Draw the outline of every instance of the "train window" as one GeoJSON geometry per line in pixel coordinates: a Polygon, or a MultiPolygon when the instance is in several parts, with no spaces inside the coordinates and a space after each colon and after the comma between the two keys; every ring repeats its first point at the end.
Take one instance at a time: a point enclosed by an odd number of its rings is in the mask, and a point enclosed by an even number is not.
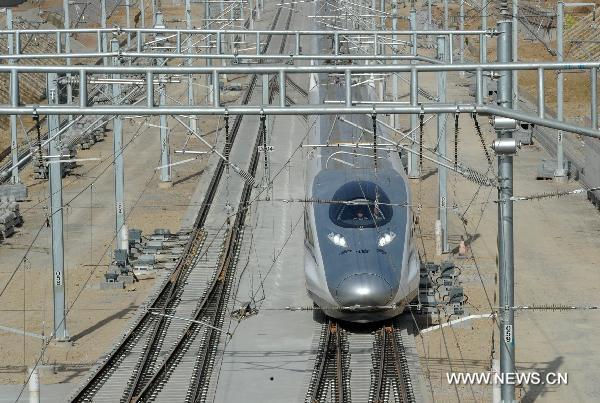
{"type": "MultiPolygon", "coordinates": [[[[364,199],[356,199],[349,201],[350,203],[344,204],[338,209],[336,221],[339,225],[346,227],[373,227],[385,224],[389,221],[384,211],[384,206],[374,201],[362,198],[364,199]]],[[[388,206],[385,206],[389,208],[385,210],[391,210],[388,206]]]]}
{"type": "Polygon", "coordinates": [[[361,182],[357,181],[344,184],[334,195],[333,201],[339,201],[339,203],[332,203],[329,211],[331,220],[339,226],[344,227],[348,227],[371,228],[384,225],[392,219],[393,212],[389,199],[382,189],[374,183],[370,182],[361,182]]]}

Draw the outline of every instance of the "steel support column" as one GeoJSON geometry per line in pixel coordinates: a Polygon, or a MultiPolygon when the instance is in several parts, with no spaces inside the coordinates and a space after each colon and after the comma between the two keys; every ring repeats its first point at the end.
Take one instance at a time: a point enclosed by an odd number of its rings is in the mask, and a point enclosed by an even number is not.
{"type": "MultiPolygon", "coordinates": [[[[420,139],[417,135],[418,129],[418,113],[411,113],[410,115],[411,145],[412,152],[408,155],[408,174],[411,179],[416,179],[420,178],[419,156],[418,157],[420,139]]],[[[410,103],[411,107],[418,107],[418,75],[417,71],[413,66],[410,76],[410,103]]]]}
{"type": "MultiPolygon", "coordinates": [[[[106,4],[106,0],[101,0],[101,28],[107,28],[107,17],[106,4]]],[[[106,54],[108,51],[108,41],[106,32],[102,32],[101,37],[101,51],[106,54]]],[[[109,63],[108,61],[108,57],[103,57],[103,65],[107,67],[109,63]]]]}
{"type": "MultiPolygon", "coordinates": [[[[12,177],[11,181],[15,184],[20,182],[19,175],[19,170],[18,163],[19,159],[18,152],[17,129],[17,115],[10,115],[11,146],[11,156],[13,169],[12,170],[12,177]]],[[[12,107],[18,107],[19,103],[19,86],[18,75],[16,71],[10,73],[10,98],[12,107]]]]}
{"type": "MultiPolygon", "coordinates": [[[[56,340],[65,341],[69,339],[66,323],[64,256],[63,232],[62,163],[52,161],[53,159],[57,161],[61,159],[62,148],[60,135],[56,135],[59,130],[59,115],[49,115],[47,119],[48,124],[49,146],[49,155],[57,157],[49,159],[50,218],[52,237],[52,270],[54,313],[53,333],[56,340]]],[[[48,73],[48,104],[57,105],[59,96],[57,73],[48,73]]]]}
{"type": "MultiPolygon", "coordinates": [[[[70,29],[70,21],[69,4],[69,0],[63,0],[64,20],[64,29],[70,29]]],[[[66,87],[67,91],[67,104],[71,104],[73,99],[73,95],[71,79],[71,74],[67,73],[67,83],[66,87]]],[[[65,40],[65,53],[71,53],[71,47],[70,40],[71,34],[67,32],[64,36],[65,40]]],[[[71,58],[67,57],[65,61],[67,66],[71,66],[71,58]]],[[[71,121],[73,119],[73,115],[69,115],[67,120],[71,121]]]]}
{"type": "MultiPolygon", "coordinates": [[[[557,62],[564,62],[563,44],[564,26],[564,2],[560,0],[557,4],[557,62]]],[[[557,180],[564,180],[566,173],[564,167],[563,131],[559,130],[557,132],[557,166],[554,175],[557,180]]],[[[557,120],[563,121],[563,96],[564,76],[562,70],[558,70],[557,75],[557,93],[556,97],[557,103],[557,120]]]]}
{"type": "Polygon", "coordinates": [[[444,17],[443,26],[444,30],[448,30],[449,24],[449,17],[448,0],[443,0],[443,19],[444,17]]]}
{"type": "Polygon", "coordinates": [[[591,120],[591,128],[598,131],[598,116],[597,93],[597,80],[598,68],[592,68],[590,73],[591,75],[591,116],[590,114],[591,120]]]}
{"type": "MultiPolygon", "coordinates": [[[[166,114],[159,114],[159,130],[160,136],[161,158],[160,178],[159,187],[172,187],[170,154],[169,131],[166,114]]],[[[164,74],[159,74],[159,108],[166,106],[166,86],[167,76],[164,74]]],[[[158,9],[154,15],[154,28],[165,28],[164,16],[158,9]]],[[[158,66],[166,66],[166,59],[158,57],[156,62],[158,66]]],[[[162,42],[166,38],[162,35],[158,35],[154,38],[158,42],[162,42]]],[[[148,93],[151,89],[149,85],[151,83],[147,83],[148,93]]],[[[153,99],[153,94],[149,94],[153,99]]],[[[149,97],[147,97],[149,102],[149,97]]]]}
{"type": "MultiPolygon", "coordinates": [[[[499,316],[501,336],[500,341],[500,373],[505,375],[515,373],[514,311],[510,308],[514,305],[514,251],[513,228],[513,203],[510,199],[513,195],[513,155],[498,155],[498,162],[498,254],[499,276],[499,303],[500,309],[499,316]]],[[[497,23],[498,36],[497,41],[498,62],[507,63],[511,61],[512,55],[512,21],[508,19],[508,11],[504,8],[501,16],[505,18],[497,23]]],[[[497,101],[499,106],[512,109],[512,72],[504,70],[499,72],[498,95],[497,101]]],[[[515,385],[507,382],[501,385],[502,402],[511,403],[515,401],[515,385]]],[[[497,139],[503,139],[512,138],[513,134],[512,130],[497,130],[497,139]]]]}
{"type": "MultiPolygon", "coordinates": [[[[146,28],[145,13],[145,0],[139,0],[140,18],[141,28],[146,28]]],[[[138,34],[140,38],[139,40],[141,43],[143,48],[144,40],[144,34],[140,32],[138,34]]]]}
{"type": "MultiPolygon", "coordinates": [[[[487,64],[487,35],[484,34],[480,36],[480,64],[487,64]]],[[[487,8],[490,0],[481,0],[482,7],[481,10],[481,30],[485,31],[488,27],[487,20],[488,16],[488,12],[487,8]]],[[[487,81],[487,76],[484,75],[482,83],[482,90],[485,100],[489,96],[488,92],[487,81]]]]}
{"type": "Polygon", "coordinates": [[[427,0],[427,5],[428,11],[427,20],[428,24],[427,28],[428,30],[432,29],[432,2],[431,0],[427,0]]]}
{"type": "MultiPolygon", "coordinates": [[[[438,205],[439,209],[438,217],[441,224],[441,238],[442,253],[447,253],[449,249],[448,246],[448,222],[447,203],[447,167],[440,165],[438,168],[438,186],[439,194],[438,205]]],[[[446,128],[447,114],[437,114],[437,122],[438,162],[446,164],[445,160],[447,149],[446,128]]],[[[447,72],[437,72],[437,95],[441,103],[446,103],[446,86],[447,72]]],[[[445,63],[446,62],[445,47],[446,36],[437,36],[437,59],[445,63]]]]}
{"type": "MultiPolygon", "coordinates": [[[[194,94],[194,76],[190,74],[188,77],[188,86],[187,90],[188,100],[188,105],[192,107],[195,103],[194,94]]],[[[191,10],[191,0],[185,0],[185,7],[186,29],[193,29],[192,21],[191,10]]],[[[197,132],[197,120],[195,116],[190,116],[189,125],[193,132],[197,132]]],[[[194,53],[193,39],[191,34],[188,37],[188,52],[190,55],[194,53]]],[[[190,58],[186,61],[188,66],[193,66],[193,60],[194,59],[190,58]]]]}
{"type": "MultiPolygon", "coordinates": [[[[131,22],[130,9],[131,5],[130,4],[130,0],[125,0],[126,21],[126,26],[128,29],[131,28],[131,22]]],[[[131,33],[127,32],[127,49],[131,49],[131,33]]],[[[131,61],[129,61],[129,64],[131,64],[131,61]]]]}
{"type": "MultiPolygon", "coordinates": [[[[464,30],[465,17],[464,8],[464,0],[459,0],[460,3],[459,8],[459,30],[462,31],[464,30]]],[[[465,36],[460,34],[459,39],[459,60],[462,65],[464,62],[465,40],[465,36]]],[[[461,75],[464,76],[464,73],[461,75]]]]}
{"type": "MultiPolygon", "coordinates": [[[[122,117],[117,115],[113,119],[113,144],[114,166],[115,190],[115,226],[117,245],[116,249],[120,249],[122,244],[122,234],[121,229],[125,223],[124,186],[124,160],[123,158],[122,117]]],[[[111,83],[112,89],[113,103],[120,104],[121,92],[121,85],[117,82],[111,83]]],[[[114,38],[111,42],[111,48],[112,52],[118,52],[119,48],[119,41],[114,38]]],[[[115,71],[118,71],[119,61],[117,57],[112,57],[112,64],[115,68],[115,71]]],[[[116,81],[120,79],[120,74],[116,73],[111,76],[116,81]]]]}
{"type": "MultiPolygon", "coordinates": [[[[397,102],[399,95],[399,90],[398,73],[392,73],[392,101],[397,102]]],[[[392,30],[395,31],[397,30],[398,20],[398,0],[392,0],[392,30]]],[[[392,34],[392,54],[395,55],[398,53],[398,49],[397,44],[398,38],[396,34],[392,34]]],[[[391,116],[391,123],[392,127],[397,128],[397,117],[394,113],[391,116]]],[[[391,64],[399,64],[395,59],[391,64]]]]}
{"type": "MultiPolygon", "coordinates": [[[[13,165],[11,181],[13,183],[19,183],[18,150],[17,129],[17,115],[10,115],[11,150],[12,167],[13,165]]],[[[19,86],[18,75],[15,70],[10,76],[10,96],[11,106],[15,107],[18,106],[19,100],[19,86]]],[[[20,53],[20,49],[16,49],[16,39],[14,34],[10,34],[8,37],[8,50],[11,55],[20,53]]],[[[13,16],[11,8],[6,8],[6,25],[8,30],[13,30],[13,16]]],[[[8,64],[15,64],[14,60],[10,59],[8,64]]]]}
{"type": "MultiPolygon", "coordinates": [[[[518,62],[518,0],[512,0],[512,62],[518,62]]],[[[519,108],[519,100],[518,77],[518,71],[514,70],[512,79],[513,81],[512,85],[513,85],[512,91],[513,93],[513,109],[518,110],[519,108]]]]}

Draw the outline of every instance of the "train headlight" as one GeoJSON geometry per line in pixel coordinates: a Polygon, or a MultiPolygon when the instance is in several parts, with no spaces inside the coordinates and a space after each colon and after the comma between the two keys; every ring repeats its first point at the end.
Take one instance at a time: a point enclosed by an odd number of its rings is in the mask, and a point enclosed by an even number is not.
{"type": "Polygon", "coordinates": [[[396,234],[390,231],[381,236],[378,242],[378,246],[381,247],[383,247],[387,245],[393,241],[396,236],[396,234]]]}
{"type": "Polygon", "coordinates": [[[347,246],[347,243],[345,239],[342,235],[330,233],[328,236],[329,240],[337,246],[344,248],[348,247],[347,246]]]}

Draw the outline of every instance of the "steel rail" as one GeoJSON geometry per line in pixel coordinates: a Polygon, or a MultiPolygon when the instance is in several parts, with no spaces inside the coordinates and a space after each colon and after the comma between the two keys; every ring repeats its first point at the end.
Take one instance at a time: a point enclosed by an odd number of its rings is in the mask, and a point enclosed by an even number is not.
{"type": "Polygon", "coordinates": [[[392,325],[390,330],[391,334],[391,344],[393,352],[393,361],[395,369],[396,375],[396,384],[400,394],[403,402],[414,402],[414,397],[411,398],[411,392],[409,388],[408,382],[406,382],[406,378],[410,376],[403,367],[402,364],[406,359],[403,353],[401,354],[397,335],[395,334],[396,328],[392,325]]]}
{"type": "Polygon", "coordinates": [[[345,331],[340,326],[337,322],[332,319],[328,319],[324,325],[321,332],[317,354],[317,359],[311,380],[307,392],[306,402],[311,403],[317,403],[323,401],[326,387],[329,381],[334,381],[334,397],[336,402],[345,402],[349,401],[350,395],[348,388],[348,374],[344,360],[345,353],[343,336],[345,331]]]}
{"type": "Polygon", "coordinates": [[[401,402],[412,403],[415,399],[405,354],[398,330],[394,323],[383,325],[376,333],[375,343],[379,354],[377,358],[377,368],[376,375],[372,387],[373,403],[383,403],[387,401],[387,393],[392,393],[387,387],[395,387],[401,402]]]}
{"type": "MultiPolygon", "coordinates": [[[[202,382],[206,381],[206,376],[201,375],[206,371],[206,366],[210,352],[210,340],[215,337],[214,327],[216,327],[226,296],[226,276],[230,275],[233,263],[232,258],[237,247],[240,236],[239,228],[241,227],[245,217],[246,211],[245,205],[250,197],[252,186],[246,182],[242,195],[235,221],[226,243],[226,250],[223,261],[219,266],[219,271],[209,286],[208,291],[198,306],[193,316],[194,320],[198,320],[204,315],[207,308],[217,299],[217,308],[214,313],[212,326],[208,328],[209,336],[209,346],[203,349],[201,360],[203,364],[201,365],[202,373],[198,375],[191,374],[193,394],[193,401],[197,400],[202,382]]],[[[190,323],[175,346],[171,349],[168,356],[145,384],[140,384],[145,366],[140,370],[132,388],[126,399],[130,402],[145,401],[151,395],[155,388],[165,377],[171,375],[167,372],[178,360],[183,350],[188,346],[192,338],[197,337],[197,330],[202,326],[197,323],[190,323]]],[[[256,85],[258,76],[254,74],[242,103],[248,103],[256,85]]],[[[258,143],[255,145],[250,165],[250,173],[254,177],[258,160],[258,143]]],[[[241,116],[237,116],[232,129],[232,142],[237,135],[241,122],[241,116]]],[[[273,21],[273,26],[277,23],[281,9],[280,7],[273,21]]],[[[147,356],[151,353],[153,346],[157,344],[153,341],[147,351],[147,356]]],[[[264,46],[264,51],[268,49],[271,37],[268,38],[264,46]]],[[[224,161],[220,159],[220,173],[224,167],[224,161]]],[[[257,136],[257,142],[261,141],[261,136],[257,136]]],[[[156,337],[160,333],[156,332],[152,337],[156,337]]]]}
{"type": "Polygon", "coordinates": [[[336,360],[336,372],[337,400],[340,402],[346,402],[346,392],[345,388],[346,382],[346,378],[343,363],[343,349],[341,335],[341,330],[339,326],[336,326],[335,331],[336,360]]]}
{"type": "MultiPolygon", "coordinates": [[[[223,311],[228,298],[228,292],[220,292],[219,301],[214,318],[213,327],[207,329],[208,337],[208,342],[194,368],[195,372],[191,376],[193,380],[190,390],[191,401],[196,402],[202,401],[203,395],[210,381],[210,377],[214,363],[213,357],[215,352],[213,348],[219,343],[221,333],[214,330],[222,319],[223,311]]],[[[236,262],[231,259],[239,248],[248,205],[252,192],[252,187],[250,183],[246,182],[243,189],[236,216],[231,237],[228,243],[226,258],[226,262],[223,266],[227,273],[222,273],[221,278],[227,276],[222,286],[226,289],[227,284],[233,280],[236,262]]],[[[259,147],[264,145],[265,140],[259,127],[250,161],[248,172],[253,178],[256,174],[260,158],[259,147]]],[[[289,28],[293,14],[293,6],[289,9],[285,27],[289,28]]],[[[287,37],[283,37],[278,51],[282,53],[285,49],[287,37]]],[[[273,29],[278,21],[282,10],[280,6],[273,23],[273,29]]],[[[269,87],[269,102],[274,94],[274,87],[269,87]]],[[[265,53],[273,37],[268,36],[265,48],[265,53]]],[[[254,80],[258,79],[258,75],[253,75],[254,80]]]]}
{"type": "Polygon", "coordinates": [[[309,397],[307,401],[310,403],[315,403],[319,402],[319,396],[321,392],[322,385],[325,379],[325,371],[327,366],[329,347],[331,343],[331,339],[330,322],[328,321],[324,328],[320,338],[319,351],[316,353],[322,357],[316,364],[313,374],[316,374],[311,382],[309,386],[309,397]]]}
{"type": "Polygon", "coordinates": [[[374,391],[375,399],[375,403],[380,403],[383,401],[383,397],[385,382],[384,383],[385,373],[385,347],[387,344],[387,332],[385,331],[385,327],[382,327],[379,332],[380,332],[381,341],[380,342],[382,350],[381,355],[379,361],[379,365],[376,378],[375,393],[374,391]]]}
{"type": "MultiPolygon", "coordinates": [[[[219,159],[213,176],[193,226],[192,234],[173,273],[169,277],[168,281],[150,305],[148,309],[116,348],[91,378],[87,380],[83,388],[79,390],[72,400],[73,402],[86,401],[98,390],[93,390],[111,368],[111,366],[130,350],[132,344],[136,343],[140,333],[147,328],[155,320],[156,316],[151,314],[152,310],[161,309],[169,302],[169,296],[172,296],[182,272],[182,268],[185,260],[192,256],[192,249],[205,222],[225,169],[225,164],[223,160],[219,159]]],[[[241,124],[242,116],[237,115],[232,128],[230,142],[234,143],[241,124]]],[[[257,77],[253,75],[253,81],[242,99],[242,103],[248,103],[254,89],[257,77]]],[[[136,376],[130,392],[124,391],[129,402],[132,398],[137,384],[141,379],[136,376]]],[[[143,358],[142,365],[145,365],[147,358],[143,358]]],[[[153,337],[159,332],[155,331],[153,337]]]]}

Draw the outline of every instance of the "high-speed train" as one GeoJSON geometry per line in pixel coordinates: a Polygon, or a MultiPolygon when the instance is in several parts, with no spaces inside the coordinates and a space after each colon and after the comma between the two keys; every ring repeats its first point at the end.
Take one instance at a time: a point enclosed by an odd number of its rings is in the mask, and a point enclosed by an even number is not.
{"type": "MultiPolygon", "coordinates": [[[[322,115],[311,117],[308,143],[314,145],[307,159],[306,172],[306,196],[309,201],[304,210],[305,248],[304,265],[308,295],[327,315],[342,320],[365,323],[383,320],[399,315],[418,293],[420,262],[413,235],[413,217],[409,206],[411,201],[409,183],[400,157],[396,151],[379,150],[376,155],[368,145],[373,143],[371,115],[350,115],[340,116],[322,115]],[[352,147],[347,145],[366,143],[366,147],[352,147]]],[[[311,103],[327,100],[343,100],[345,92],[344,80],[313,74],[310,80],[309,98],[311,103]]],[[[362,84],[358,83],[352,90],[353,100],[375,100],[375,89],[372,80],[362,84]]]]}

